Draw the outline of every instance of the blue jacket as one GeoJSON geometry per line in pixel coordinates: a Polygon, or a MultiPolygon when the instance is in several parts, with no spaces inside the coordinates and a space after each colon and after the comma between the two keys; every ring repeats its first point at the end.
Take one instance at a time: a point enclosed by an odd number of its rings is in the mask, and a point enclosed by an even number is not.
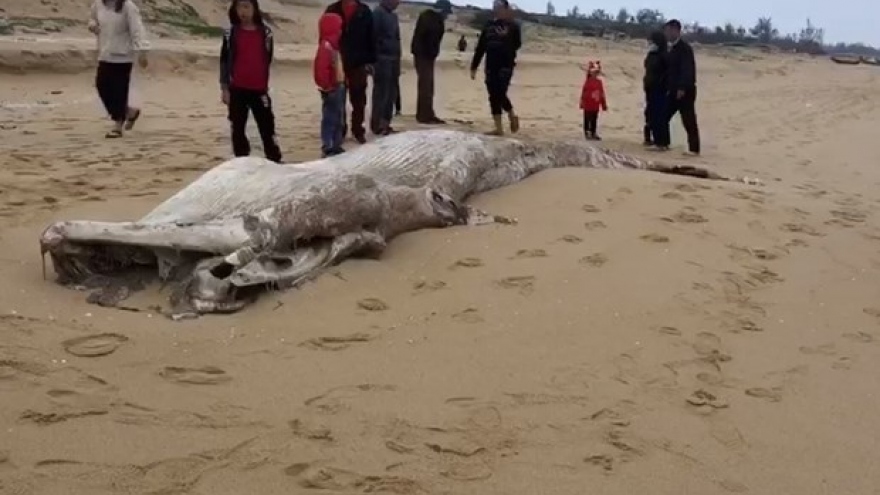
{"type": "MultiPolygon", "coordinates": [[[[232,73],[232,67],[234,67],[235,55],[235,35],[238,28],[233,26],[224,31],[220,56],[220,74],[219,81],[222,89],[227,89],[231,81],[232,73]]],[[[267,72],[272,63],[274,55],[274,41],[272,29],[267,26],[263,26],[265,42],[265,47],[267,59],[267,72]]]]}

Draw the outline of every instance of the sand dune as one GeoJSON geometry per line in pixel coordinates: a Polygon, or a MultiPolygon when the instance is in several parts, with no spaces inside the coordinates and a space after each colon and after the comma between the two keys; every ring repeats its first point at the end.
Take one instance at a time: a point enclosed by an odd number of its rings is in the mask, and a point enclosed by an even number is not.
{"type": "MultiPolygon", "coordinates": [[[[512,494],[648,493],[872,494],[880,484],[873,462],[878,446],[876,375],[880,372],[878,218],[880,86],[872,67],[839,68],[823,61],[734,52],[700,52],[700,120],[707,146],[698,163],[724,173],[761,177],[764,187],[592,170],[555,170],[475,199],[477,206],[521,220],[517,226],[415,232],[395,240],[381,260],[349,261],[301,290],[271,294],[241,314],[172,323],[152,311],[166,295],[156,286],[134,296],[129,313],[87,305],[80,294],[43,279],[36,239],[48,222],[63,218],[134,219],[230,154],[225,116],[214,81],[213,42],[166,47],[135,83],[146,112],[135,130],[122,140],[103,140],[106,124],[91,85],[86,41],[73,37],[65,42],[37,42],[0,42],[0,161],[0,427],[0,494],[190,493],[195,494],[287,493],[512,494]],[[22,60],[50,60],[17,70],[22,60]]],[[[577,39],[548,57],[534,51],[524,56],[511,93],[523,117],[523,138],[580,139],[577,99],[582,73],[576,64],[589,56],[603,59],[611,109],[599,122],[608,147],[638,154],[641,128],[640,55],[633,46],[579,45],[577,39]]],[[[290,162],[318,157],[318,102],[305,61],[312,47],[283,45],[273,84],[282,148],[290,162]]],[[[438,111],[465,129],[481,130],[489,124],[483,87],[448,52],[439,79],[438,111]]],[[[408,67],[403,77],[405,115],[399,127],[413,129],[414,72],[408,67]]],[[[677,121],[673,128],[677,158],[684,137],[677,121]]]]}

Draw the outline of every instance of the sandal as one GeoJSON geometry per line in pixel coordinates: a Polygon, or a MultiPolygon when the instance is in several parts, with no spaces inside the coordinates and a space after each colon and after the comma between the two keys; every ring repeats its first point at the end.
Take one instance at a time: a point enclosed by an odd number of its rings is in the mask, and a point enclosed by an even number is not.
{"type": "Polygon", "coordinates": [[[133,113],[131,117],[126,119],[125,126],[125,130],[131,130],[134,126],[139,118],[141,114],[141,109],[136,109],[133,113]]]}
{"type": "Polygon", "coordinates": [[[124,135],[122,131],[117,129],[114,129],[110,131],[105,135],[105,138],[111,139],[120,138],[124,135]]]}

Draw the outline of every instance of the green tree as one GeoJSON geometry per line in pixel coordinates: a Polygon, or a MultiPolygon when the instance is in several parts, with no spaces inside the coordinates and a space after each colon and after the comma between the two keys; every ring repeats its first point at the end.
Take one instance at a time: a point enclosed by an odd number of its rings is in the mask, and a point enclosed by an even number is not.
{"type": "Polygon", "coordinates": [[[756,25],[750,30],[751,34],[763,43],[768,43],[779,36],[778,30],[773,25],[771,17],[763,17],[758,19],[756,25]]]}
{"type": "Polygon", "coordinates": [[[550,16],[555,16],[556,12],[555,7],[552,1],[548,1],[546,7],[546,14],[550,16]]]}
{"type": "Polygon", "coordinates": [[[652,9],[640,9],[635,16],[637,23],[643,25],[655,25],[662,24],[664,20],[664,16],[660,11],[652,9]]]}
{"type": "Polygon", "coordinates": [[[618,13],[616,17],[616,21],[619,23],[624,24],[629,22],[631,17],[630,13],[629,12],[626,8],[621,8],[618,13]]]}
{"type": "Polygon", "coordinates": [[[596,9],[590,14],[589,18],[592,20],[610,22],[612,19],[611,15],[606,12],[602,9],[596,9]]]}

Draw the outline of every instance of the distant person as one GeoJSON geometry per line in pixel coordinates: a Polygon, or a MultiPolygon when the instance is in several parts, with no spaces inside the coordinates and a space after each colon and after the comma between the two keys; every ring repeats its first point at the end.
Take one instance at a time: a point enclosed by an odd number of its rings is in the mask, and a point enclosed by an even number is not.
{"type": "Polygon", "coordinates": [[[459,52],[464,53],[467,49],[468,44],[465,35],[462,34],[457,44],[457,48],[459,52]]]}
{"type": "Polygon", "coordinates": [[[131,130],[141,114],[141,109],[129,106],[131,78],[134,63],[136,58],[141,68],[146,68],[148,64],[146,53],[148,49],[147,35],[138,6],[132,0],[93,0],[88,28],[97,38],[98,65],[96,73],[95,86],[104,107],[113,122],[113,127],[104,137],[109,138],[121,138],[125,130],[131,130]]]}
{"type": "Polygon", "coordinates": [[[433,106],[435,87],[435,63],[440,52],[442,40],[445,33],[445,20],[452,10],[452,6],[450,0],[439,0],[430,8],[426,9],[419,15],[415,26],[411,44],[411,50],[417,75],[417,103],[416,118],[417,122],[425,124],[445,124],[446,122],[437,117],[433,106]]]}
{"type": "Polygon", "coordinates": [[[644,69],[643,86],[645,94],[645,107],[644,144],[658,151],[667,151],[670,144],[670,138],[667,97],[668,89],[668,49],[665,34],[661,31],[656,31],[650,34],[648,52],[644,61],[644,69]]]}
{"type": "Polygon", "coordinates": [[[682,122],[687,134],[688,150],[685,154],[695,156],[700,154],[700,141],[695,104],[697,96],[695,55],[692,47],[681,38],[681,23],[674,19],[667,22],[664,27],[666,37],[671,45],[668,58],[668,98],[667,121],[668,123],[676,113],[680,113],[682,122]]]}
{"type": "Polygon", "coordinates": [[[587,75],[582,90],[580,103],[580,107],[583,112],[583,128],[586,139],[591,140],[602,140],[598,133],[598,118],[600,111],[608,111],[605,91],[603,82],[601,78],[601,63],[598,61],[590,61],[587,68],[587,75]]]}
{"type": "Polygon", "coordinates": [[[343,24],[341,16],[330,13],[324,13],[319,20],[319,43],[314,61],[314,80],[321,94],[322,104],[321,131],[322,157],[338,155],[345,151],[343,147],[345,118],[345,79],[341,56],[339,50],[343,24]]]}
{"type": "Polygon", "coordinates": [[[399,22],[396,12],[400,0],[382,0],[373,10],[373,32],[375,63],[373,67],[373,86],[370,123],[371,131],[378,136],[387,135],[395,132],[391,124],[393,118],[395,101],[398,93],[402,51],[401,44],[399,22]]]}
{"type": "Polygon", "coordinates": [[[510,6],[508,0],[493,0],[493,19],[487,22],[481,31],[471,65],[471,78],[476,79],[476,73],[485,54],[486,59],[485,70],[485,81],[494,127],[488,134],[500,136],[504,134],[503,119],[503,112],[507,113],[511,132],[516,133],[519,129],[519,119],[508,96],[508,90],[511,82],[516,61],[517,52],[521,46],[521,30],[519,25],[513,18],[513,10],[510,6]]]}
{"type": "Polygon", "coordinates": [[[368,74],[372,73],[372,66],[375,61],[375,49],[373,41],[373,22],[371,9],[359,0],[339,0],[327,6],[326,13],[334,13],[341,16],[344,22],[340,47],[347,84],[348,98],[351,103],[351,131],[354,138],[361,144],[366,142],[364,123],[367,100],[368,74]]]}
{"type": "Polygon", "coordinates": [[[228,119],[231,125],[232,143],[234,155],[238,157],[250,155],[251,150],[246,130],[249,113],[253,113],[263,145],[264,153],[268,160],[280,163],[282,156],[276,137],[275,121],[269,89],[270,68],[273,60],[274,44],[272,31],[264,21],[257,0],[233,0],[229,10],[230,28],[224,33],[220,57],[220,73],[221,99],[228,109],[228,119]]]}

